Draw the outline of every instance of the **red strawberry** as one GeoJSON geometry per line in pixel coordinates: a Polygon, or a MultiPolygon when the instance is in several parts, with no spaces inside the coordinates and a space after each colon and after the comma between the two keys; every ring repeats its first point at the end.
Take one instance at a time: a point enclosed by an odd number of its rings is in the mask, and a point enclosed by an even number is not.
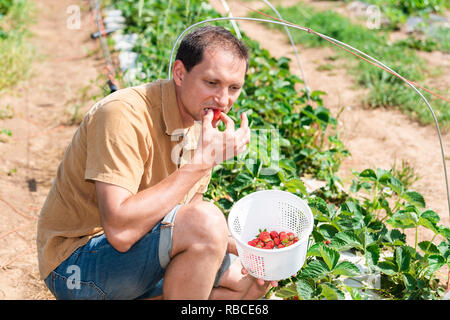
{"type": "Polygon", "coordinates": [[[276,245],[280,244],[280,240],[278,237],[273,239],[275,245],[278,246],[276,245]]]}
{"type": "Polygon", "coordinates": [[[293,240],[295,244],[299,239],[298,237],[294,237],[294,240],[293,240]]]}
{"type": "Polygon", "coordinates": [[[288,233],[287,234],[288,238],[289,236],[289,240],[293,240],[295,236],[294,233],[290,232],[288,233]]]}
{"type": "Polygon", "coordinates": [[[270,235],[272,239],[278,238],[278,233],[276,231],[272,231],[271,233],[270,231],[270,235]]]}
{"type": "Polygon", "coordinates": [[[258,241],[256,245],[256,247],[260,247],[260,248],[264,247],[265,243],[263,241],[259,240],[258,241]]]}
{"type": "Polygon", "coordinates": [[[262,231],[259,235],[259,239],[264,242],[267,242],[271,240],[271,239],[270,235],[268,231],[262,231]]]}
{"type": "Polygon", "coordinates": [[[273,249],[274,247],[274,242],[272,241],[268,241],[263,248],[264,249],[273,249]]]}
{"type": "Polygon", "coordinates": [[[213,117],[213,121],[218,121],[216,120],[220,119],[221,111],[218,109],[213,109],[213,113],[214,113],[213,117]]]}
{"type": "Polygon", "coordinates": [[[289,241],[289,238],[287,234],[285,234],[287,233],[283,231],[279,233],[279,237],[281,242],[285,244],[289,241]]]}
{"type": "Polygon", "coordinates": [[[277,245],[277,248],[284,248],[285,246],[285,245],[281,243],[277,245]]]}
{"type": "Polygon", "coordinates": [[[292,245],[294,243],[293,240],[289,240],[287,244],[286,243],[286,247],[292,245]]]}
{"type": "Polygon", "coordinates": [[[255,240],[255,239],[252,240],[247,243],[251,246],[255,247],[257,243],[255,240]]]}
{"type": "Polygon", "coordinates": [[[323,242],[324,244],[328,245],[332,242],[329,240],[323,240],[323,242]]]}

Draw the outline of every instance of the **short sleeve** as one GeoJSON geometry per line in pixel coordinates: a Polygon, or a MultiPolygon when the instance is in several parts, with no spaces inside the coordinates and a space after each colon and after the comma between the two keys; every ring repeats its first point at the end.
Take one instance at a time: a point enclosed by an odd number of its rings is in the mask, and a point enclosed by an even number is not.
{"type": "Polygon", "coordinates": [[[197,192],[200,193],[204,193],[207,191],[211,177],[211,172],[210,172],[202,178],[198,183],[198,187],[197,192]]]}
{"type": "Polygon", "coordinates": [[[127,189],[134,194],[137,193],[144,170],[144,165],[149,155],[151,146],[151,140],[149,130],[145,123],[144,116],[127,103],[119,100],[115,100],[107,102],[90,115],[87,126],[87,149],[85,179],[105,182],[120,186],[127,189]]]}

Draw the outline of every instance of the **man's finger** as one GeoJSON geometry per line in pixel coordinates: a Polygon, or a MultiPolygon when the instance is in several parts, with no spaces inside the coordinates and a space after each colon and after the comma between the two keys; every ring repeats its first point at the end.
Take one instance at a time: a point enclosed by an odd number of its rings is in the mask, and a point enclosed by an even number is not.
{"type": "Polygon", "coordinates": [[[241,114],[241,121],[240,128],[237,130],[236,131],[237,141],[242,141],[243,144],[248,144],[250,141],[250,130],[248,126],[248,119],[245,112],[244,112],[242,113],[241,114]]]}
{"type": "MultiPolygon", "coordinates": [[[[267,283],[266,282],[264,279],[257,278],[259,279],[256,279],[258,285],[263,286],[267,283]]],[[[277,287],[278,285],[278,281],[270,281],[270,285],[273,287],[277,287]]],[[[248,271],[243,267],[242,266],[241,272],[243,275],[247,275],[248,273],[248,271]]]]}
{"type": "Polygon", "coordinates": [[[241,118],[241,123],[240,128],[245,127],[243,128],[248,128],[248,120],[247,116],[245,112],[242,112],[240,116],[241,118]]]}
{"type": "Polygon", "coordinates": [[[234,255],[238,256],[237,248],[236,245],[235,241],[230,234],[228,240],[227,252],[230,253],[234,254],[234,255]]]}
{"type": "Polygon", "coordinates": [[[235,124],[233,120],[226,114],[223,112],[221,112],[220,117],[220,118],[224,123],[226,128],[225,131],[229,131],[234,132],[235,128],[235,124]]]}
{"type": "Polygon", "coordinates": [[[210,109],[208,109],[206,113],[203,116],[202,120],[202,124],[203,130],[208,129],[206,128],[211,128],[212,126],[213,115],[213,111],[210,109]]]}

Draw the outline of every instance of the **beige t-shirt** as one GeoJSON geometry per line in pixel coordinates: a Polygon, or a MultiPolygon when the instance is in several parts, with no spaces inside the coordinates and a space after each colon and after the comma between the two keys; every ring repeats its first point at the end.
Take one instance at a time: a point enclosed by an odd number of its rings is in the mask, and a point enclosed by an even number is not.
{"type": "MultiPolygon", "coordinates": [[[[178,107],[173,80],[162,80],[148,84],[119,90],[96,103],[87,113],[66,150],[54,181],[41,211],[38,224],[37,237],[38,259],[41,279],[45,279],[59,264],[67,258],[79,247],[87,243],[92,237],[103,233],[96,197],[95,181],[102,181],[126,188],[133,194],[157,184],[186,163],[196,147],[201,131],[201,124],[197,122],[191,128],[183,128],[182,122],[178,107]]],[[[211,176],[211,172],[197,182],[180,203],[188,203],[197,192],[204,193],[207,189],[211,176]]]]}

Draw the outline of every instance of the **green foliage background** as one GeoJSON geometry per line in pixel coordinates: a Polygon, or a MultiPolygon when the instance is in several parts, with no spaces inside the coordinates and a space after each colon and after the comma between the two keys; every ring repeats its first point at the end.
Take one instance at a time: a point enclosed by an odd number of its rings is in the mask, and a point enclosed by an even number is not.
{"type": "MultiPolygon", "coordinates": [[[[250,48],[251,61],[244,90],[230,115],[239,126],[240,112],[247,112],[253,134],[257,135],[257,143],[251,143],[247,152],[238,158],[215,167],[205,198],[215,203],[227,215],[234,202],[256,190],[277,189],[288,191],[306,200],[314,213],[315,222],[306,263],[295,277],[280,281],[280,285],[269,292],[285,299],[343,299],[348,295],[353,299],[369,299],[368,292],[374,292],[384,299],[439,299],[445,291],[436,276],[436,272],[446,265],[450,267],[450,228],[440,224],[439,215],[427,207],[423,196],[412,190],[399,179],[392,170],[370,169],[354,173],[353,183],[348,193],[339,187],[340,179],[336,174],[343,159],[349,154],[339,137],[336,127],[337,121],[323,103],[321,98],[326,92],[312,91],[310,103],[302,89],[302,81],[289,71],[289,58],[276,59],[245,35],[243,39],[250,48]],[[363,281],[360,289],[347,285],[345,279],[352,277],[358,279],[364,275],[357,265],[343,259],[347,251],[362,257],[369,274],[379,276],[380,284],[377,288],[363,281]],[[413,247],[408,244],[403,230],[413,228],[417,234],[420,227],[433,230],[434,239],[418,242],[417,235],[413,247]],[[312,193],[308,192],[300,177],[309,175],[326,181],[326,185],[312,193]],[[264,150],[281,150],[275,157],[268,157],[264,150]],[[277,132],[269,136],[264,132],[277,132]]],[[[134,49],[139,55],[141,77],[132,84],[142,83],[166,77],[171,49],[177,35],[193,22],[219,16],[208,3],[200,0],[176,1],[151,0],[147,1],[120,0],[114,2],[114,6],[122,11],[127,20],[127,32],[137,32],[140,38],[134,49]]]]}

